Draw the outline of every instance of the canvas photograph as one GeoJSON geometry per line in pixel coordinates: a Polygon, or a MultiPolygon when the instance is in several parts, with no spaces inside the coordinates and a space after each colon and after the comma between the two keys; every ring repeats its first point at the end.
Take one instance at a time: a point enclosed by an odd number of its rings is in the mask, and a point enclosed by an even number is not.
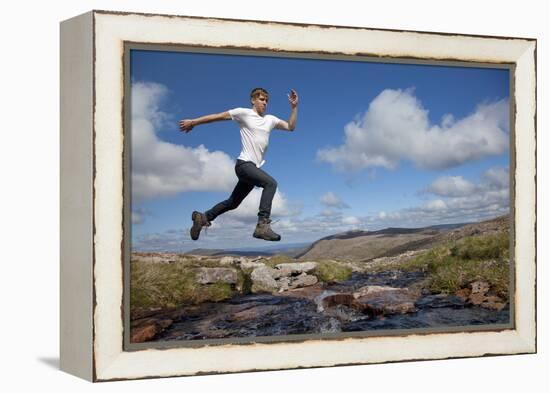
{"type": "Polygon", "coordinates": [[[536,240],[537,222],[537,39],[261,21],[188,16],[92,11],[61,22],[60,93],[60,368],[89,381],[103,381],[353,365],[535,353],[537,349],[536,310],[537,266],[536,240]]]}
{"type": "Polygon", "coordinates": [[[126,297],[129,343],[154,346],[298,339],[502,329],[513,327],[513,210],[510,185],[512,161],[512,68],[507,65],[472,63],[385,61],[361,58],[182,49],[130,44],[125,52],[125,177],[128,190],[125,213],[127,226],[126,297]]]}

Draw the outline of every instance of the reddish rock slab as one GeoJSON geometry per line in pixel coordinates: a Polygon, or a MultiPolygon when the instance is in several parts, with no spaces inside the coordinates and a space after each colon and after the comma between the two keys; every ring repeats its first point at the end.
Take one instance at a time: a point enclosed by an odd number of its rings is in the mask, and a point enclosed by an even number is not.
{"type": "Polygon", "coordinates": [[[461,289],[456,291],[455,294],[457,297],[464,301],[467,301],[471,293],[471,290],[468,288],[463,288],[461,289]]]}
{"type": "Polygon", "coordinates": [[[396,314],[402,314],[416,311],[415,302],[418,298],[419,294],[406,288],[397,288],[381,286],[367,286],[361,288],[354,293],[338,293],[329,295],[323,298],[322,303],[323,308],[327,309],[335,306],[342,305],[353,308],[367,314],[373,315],[396,314]]]}
{"type": "Polygon", "coordinates": [[[160,333],[173,324],[173,319],[163,318],[158,319],[152,318],[145,318],[140,320],[132,321],[131,334],[130,342],[135,343],[140,343],[152,340],[154,338],[160,333]]]}
{"type": "Polygon", "coordinates": [[[375,314],[402,314],[416,312],[415,302],[420,297],[418,292],[409,290],[408,288],[398,288],[378,286],[367,286],[360,289],[353,294],[355,299],[354,306],[365,312],[375,314]]]}
{"type": "Polygon", "coordinates": [[[317,284],[310,286],[296,289],[292,289],[278,294],[278,296],[284,296],[302,298],[309,299],[313,300],[323,292],[324,288],[323,283],[318,282],[317,284]]]}
{"type": "Polygon", "coordinates": [[[496,296],[488,296],[482,304],[481,302],[481,307],[493,310],[500,311],[506,306],[507,302],[503,301],[500,297],[496,296]]]}
{"type": "Polygon", "coordinates": [[[159,327],[154,324],[147,325],[140,327],[132,329],[132,333],[130,341],[133,343],[140,343],[148,341],[154,338],[159,332],[159,327]]]}
{"type": "Polygon", "coordinates": [[[480,293],[473,293],[469,296],[468,300],[469,302],[470,303],[474,305],[480,305],[485,301],[486,297],[484,294],[480,293]]]}

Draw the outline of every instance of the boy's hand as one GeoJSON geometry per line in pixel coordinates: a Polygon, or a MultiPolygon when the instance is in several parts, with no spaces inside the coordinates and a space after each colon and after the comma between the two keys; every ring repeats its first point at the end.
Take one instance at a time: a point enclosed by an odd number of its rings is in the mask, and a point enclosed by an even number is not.
{"type": "Polygon", "coordinates": [[[185,120],[181,120],[179,123],[180,130],[185,132],[186,133],[190,132],[193,128],[194,127],[193,120],[189,119],[183,119],[185,120]]]}
{"type": "Polygon", "coordinates": [[[295,90],[291,89],[290,94],[287,95],[291,108],[296,108],[299,100],[299,98],[295,90]]]}

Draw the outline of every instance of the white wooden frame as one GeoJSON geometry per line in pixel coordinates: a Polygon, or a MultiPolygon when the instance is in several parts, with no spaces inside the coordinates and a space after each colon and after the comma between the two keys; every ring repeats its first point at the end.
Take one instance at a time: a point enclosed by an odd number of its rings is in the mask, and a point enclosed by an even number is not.
{"type": "Polygon", "coordinates": [[[92,381],[278,369],[506,354],[531,353],[536,351],[536,252],[535,248],[536,208],[536,39],[488,37],[291,24],[160,15],[129,14],[93,11],[61,23],[61,350],[61,369],[92,381]],[[422,61],[474,62],[513,65],[514,133],[512,149],[515,164],[512,181],[515,274],[514,309],[514,327],[498,331],[464,332],[375,337],[353,337],[330,340],[313,339],[302,342],[278,342],[161,349],[124,350],[123,292],[124,288],[123,224],[124,200],[123,162],[124,158],[124,116],[123,112],[124,78],[124,47],[127,42],[220,48],[251,49],[309,54],[324,53],[348,56],[365,56],[422,61]]]}

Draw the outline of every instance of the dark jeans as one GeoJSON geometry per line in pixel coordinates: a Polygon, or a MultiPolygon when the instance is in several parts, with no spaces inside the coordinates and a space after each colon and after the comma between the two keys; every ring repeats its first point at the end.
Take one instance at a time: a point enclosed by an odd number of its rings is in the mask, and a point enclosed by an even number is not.
{"type": "Polygon", "coordinates": [[[235,168],[235,172],[239,180],[230,197],[226,200],[219,203],[205,213],[208,220],[212,221],[218,216],[230,210],[236,209],[255,186],[262,187],[263,191],[261,197],[258,216],[262,218],[270,218],[272,203],[277,187],[277,181],[264,171],[256,166],[253,162],[247,161],[237,160],[235,168]]]}

